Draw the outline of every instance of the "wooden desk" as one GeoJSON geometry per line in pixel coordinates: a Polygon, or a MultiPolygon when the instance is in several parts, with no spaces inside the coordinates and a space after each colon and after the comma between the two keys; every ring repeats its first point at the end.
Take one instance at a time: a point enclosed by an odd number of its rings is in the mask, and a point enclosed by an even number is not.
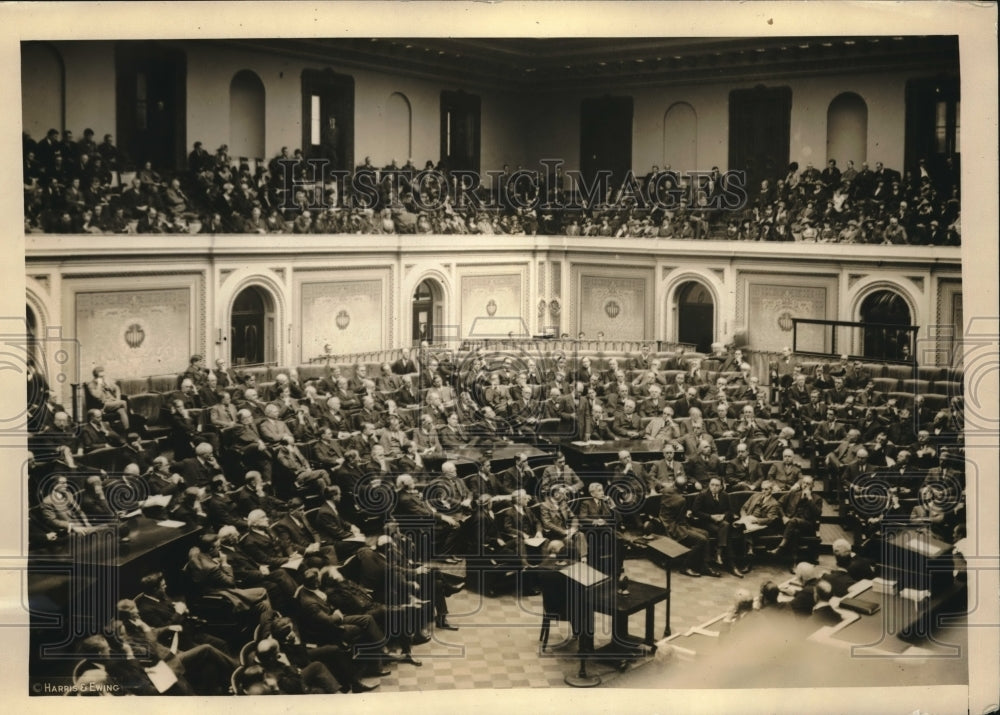
{"type": "Polygon", "coordinates": [[[32,611],[32,660],[38,662],[65,657],[76,658],[72,650],[76,640],[99,630],[115,615],[118,599],[134,597],[141,589],[140,579],[149,572],[160,571],[165,573],[173,590],[180,587],[176,575],[187,559],[187,551],[197,539],[202,527],[190,524],[175,528],[158,526],[155,520],[142,516],[129,519],[129,541],[121,542],[118,530],[111,525],[97,533],[70,537],[64,552],[32,555],[29,561],[29,603],[38,605],[39,611],[32,611]]]}
{"type": "Polygon", "coordinates": [[[617,645],[632,649],[641,640],[629,634],[628,616],[645,610],[645,632],[641,642],[651,646],[655,642],[654,629],[654,611],[657,604],[668,599],[669,591],[665,588],[639,582],[629,582],[627,595],[609,589],[606,597],[597,601],[596,608],[598,612],[612,615],[612,642],[608,646],[617,645]]]}
{"type": "Polygon", "coordinates": [[[559,447],[566,456],[568,464],[575,469],[598,471],[605,471],[604,466],[606,462],[617,461],[620,450],[629,450],[634,461],[646,461],[662,457],[664,440],[641,440],[620,439],[597,444],[575,444],[569,440],[559,441],[559,447]]]}

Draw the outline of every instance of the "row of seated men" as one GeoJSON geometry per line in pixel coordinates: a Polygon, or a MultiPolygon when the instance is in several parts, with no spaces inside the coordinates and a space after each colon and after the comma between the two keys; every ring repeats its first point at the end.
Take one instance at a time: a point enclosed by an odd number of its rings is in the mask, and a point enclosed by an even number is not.
{"type": "MultiPolygon", "coordinates": [[[[394,401],[364,387],[361,410],[343,410],[340,397],[318,394],[323,381],[308,382],[301,390],[292,377],[280,374],[274,384],[277,399],[265,404],[251,386],[232,393],[212,387],[214,373],[208,373],[201,393],[220,401],[196,420],[188,406],[193,399],[194,379],[180,377],[181,390],[173,397],[170,410],[175,457],[183,457],[203,440],[238,462],[247,462],[269,476],[274,462],[282,465],[284,476],[293,475],[296,487],[319,478],[321,469],[354,472],[372,468],[382,473],[423,472],[425,459],[468,444],[476,434],[488,441],[520,435],[528,438],[538,420],[556,419],[571,426],[568,434],[586,439],[645,438],[673,441],[689,457],[699,454],[702,439],[718,452],[715,441],[728,440],[727,457],[734,456],[738,442],[745,440],[756,458],[777,459],[793,435],[789,428],[779,431],[775,422],[757,418],[754,405],[743,405],[739,420],[730,419],[726,379],[721,376],[707,396],[717,401],[699,399],[696,387],[684,384],[685,375],[678,374],[678,391],[685,390],[684,396],[672,402],[662,400],[660,384],[636,385],[645,373],[618,393],[591,388],[583,398],[581,380],[564,396],[556,385],[527,387],[548,390],[544,400],[529,399],[521,412],[507,408],[508,421],[497,415],[490,403],[476,403],[474,389],[457,402],[443,385],[426,392],[427,403],[420,412],[400,411],[394,401]],[[710,404],[714,414],[705,419],[700,408],[710,404]],[[232,405],[232,394],[241,395],[238,405],[232,405]],[[294,386],[302,400],[289,396],[294,386]],[[451,398],[446,404],[440,393],[444,392],[451,398]],[[678,409],[688,416],[676,419],[678,409]],[[419,427],[411,423],[419,415],[419,427]]],[[[888,450],[890,459],[900,447],[911,447],[910,453],[923,463],[932,458],[932,445],[953,437],[951,431],[919,431],[905,409],[891,403],[869,409],[863,420],[852,419],[843,403],[833,415],[813,390],[810,403],[795,415],[811,445],[835,440],[856,424],[872,450],[888,450]],[[825,412],[823,421],[805,420],[825,412]]],[[[137,432],[124,439],[102,420],[101,410],[90,410],[87,423],[75,431],[63,413],[40,435],[57,444],[60,456],[71,467],[74,455],[106,446],[129,444],[128,451],[135,453],[137,432]]],[[[507,366],[488,373],[487,382],[494,386],[507,366]]],[[[520,384],[526,383],[525,371],[513,378],[520,384]]],[[[284,480],[278,480],[283,495],[290,491],[284,480]]],[[[94,381],[102,379],[97,368],[94,381]]],[[[344,399],[357,399],[348,392],[344,399]]],[[[486,373],[481,365],[476,374],[486,373]]]]}
{"type": "MultiPolygon", "coordinates": [[[[436,629],[458,630],[446,621],[446,598],[464,585],[431,565],[415,561],[413,543],[390,523],[379,537],[368,542],[358,533],[334,540],[310,534],[318,540],[285,549],[275,542],[275,535],[309,528],[300,503],[288,502],[286,515],[272,525],[262,510],[252,510],[243,529],[228,525],[202,535],[199,545],[191,548],[183,571],[167,576],[157,570],[142,578],[142,593],[119,602],[116,616],[103,632],[82,639],[77,648],[84,658],[73,673],[77,683],[100,683],[117,694],[212,694],[249,691],[237,685],[243,669],[254,664],[264,669],[272,694],[366,692],[375,688],[393,664],[423,665],[412,654],[412,647],[430,641],[429,616],[436,614],[436,629]]],[[[323,523],[332,519],[345,528],[351,527],[336,515],[336,498],[331,493],[323,523]]]]}
{"type": "MultiPolygon", "coordinates": [[[[581,489],[581,483],[560,459],[549,470],[545,501],[540,504],[537,519],[528,494],[516,488],[510,496],[511,507],[497,508],[505,501],[503,481],[490,474],[488,460],[465,487],[482,484],[475,504],[454,474],[454,464],[442,470],[441,479],[452,486],[435,490],[438,499],[424,499],[409,474],[398,477],[398,516],[430,516],[441,535],[435,540],[447,551],[455,549],[456,535],[469,532],[461,528],[470,523],[479,526],[473,533],[500,550],[506,546],[529,565],[528,548],[533,540],[543,538],[550,555],[566,554],[587,558],[587,541],[580,538],[581,522],[594,526],[621,522],[614,503],[603,496],[601,483],[595,482],[575,513],[565,504],[570,493],[581,489]],[[498,522],[503,525],[493,532],[488,525],[498,522]],[[497,511],[505,513],[498,521],[497,511]]],[[[646,529],[664,531],[692,549],[684,572],[691,576],[718,573],[709,562],[708,544],[714,538],[719,557],[735,575],[745,573],[745,538],[734,522],[735,513],[719,478],[712,477],[690,506],[679,494],[676,479],[666,478],[658,487],[661,497],[660,510],[646,529]]],[[[356,548],[354,555],[365,554],[355,528],[340,533],[341,540],[325,544],[318,538],[311,541],[310,523],[297,499],[287,503],[288,513],[271,527],[264,509],[246,512],[246,534],[240,538],[242,524],[225,524],[218,529],[217,543],[220,551],[224,550],[226,538],[235,537],[245,555],[253,553],[258,572],[268,576],[265,559],[252,550],[258,541],[289,543],[296,526],[307,534],[274,554],[278,574],[301,555],[303,559],[291,567],[296,570],[309,565],[321,568],[341,559],[341,551],[356,548]]],[[[773,498],[770,482],[762,483],[759,493],[751,496],[740,509],[744,523],[758,524],[758,518],[783,536],[776,550],[793,553],[796,539],[814,532],[818,518],[818,497],[812,493],[812,478],[800,477],[779,502],[773,498]]],[[[195,583],[226,587],[230,582],[215,575],[227,561],[207,546],[192,552],[189,570],[195,583]]],[[[172,515],[189,521],[209,513],[208,502],[202,507],[200,490],[185,489],[184,498],[172,515]]],[[[223,516],[228,489],[224,478],[212,477],[212,511],[223,516]]],[[[269,580],[268,598],[286,604],[290,585],[285,578],[275,577],[269,580]]],[[[251,473],[243,498],[260,500],[267,496],[263,479],[251,473]]],[[[622,453],[616,475],[639,471],[627,453],[622,453]]],[[[339,490],[333,488],[325,492],[330,513],[337,517],[339,490]]],[[[49,509],[72,502],[64,497],[50,500],[49,509]]],[[[168,477],[178,488],[183,478],[168,477]]],[[[136,468],[125,473],[139,479],[136,468]]],[[[314,582],[303,573],[305,586],[314,582]]],[[[513,471],[525,468],[520,459],[513,471]]],[[[653,464],[650,471],[659,471],[659,464],[653,464]]],[[[672,460],[665,449],[664,462],[672,460]]],[[[71,521],[66,530],[76,530],[71,521]]],[[[202,448],[202,456],[212,459],[202,448]]]]}

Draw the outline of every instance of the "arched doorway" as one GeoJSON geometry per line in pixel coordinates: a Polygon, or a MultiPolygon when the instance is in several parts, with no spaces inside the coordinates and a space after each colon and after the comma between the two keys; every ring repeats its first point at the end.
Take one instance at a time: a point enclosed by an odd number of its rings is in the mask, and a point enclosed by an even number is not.
{"type": "Polygon", "coordinates": [[[854,161],[858,167],[867,160],[868,109],[864,100],[856,93],[848,92],[839,95],[830,102],[827,115],[827,159],[835,159],[841,168],[846,167],[848,159],[854,161]]]}
{"type": "Polygon", "coordinates": [[[682,284],[677,290],[678,342],[695,345],[697,351],[708,353],[714,340],[714,301],[711,293],[704,284],[694,281],[689,281],[682,284]]]}
{"type": "Polygon", "coordinates": [[[233,76],[230,86],[230,150],[233,156],[251,159],[261,159],[265,157],[265,88],[259,76],[251,70],[241,70],[233,76]]]}
{"type": "Polygon", "coordinates": [[[22,131],[27,132],[37,142],[45,138],[47,132],[50,128],[63,129],[65,112],[64,71],[63,61],[57,50],[48,44],[39,42],[24,42],[21,47],[22,126],[22,131]]]}
{"type": "Polygon", "coordinates": [[[414,345],[419,345],[422,340],[434,343],[436,332],[441,327],[443,316],[442,288],[435,280],[425,279],[419,284],[414,292],[412,300],[412,333],[411,337],[414,345]]]}
{"type": "Polygon", "coordinates": [[[910,360],[915,352],[912,343],[913,332],[904,328],[909,328],[912,324],[911,313],[908,305],[901,295],[891,290],[879,290],[868,295],[861,303],[859,320],[865,324],[863,331],[863,356],[883,360],[910,360]]]}
{"type": "Polygon", "coordinates": [[[671,106],[664,115],[663,152],[663,164],[683,174],[698,169],[697,162],[697,117],[694,109],[689,103],[679,102],[671,106]]]}
{"type": "Polygon", "coordinates": [[[246,365],[276,362],[274,341],[275,321],[273,302],[266,292],[257,287],[252,286],[244,289],[235,298],[231,314],[231,342],[230,347],[231,361],[232,365],[246,365]]]}
{"type": "Polygon", "coordinates": [[[386,118],[385,122],[386,130],[385,138],[388,160],[396,159],[400,167],[412,156],[412,110],[408,98],[400,92],[394,92],[389,97],[386,104],[386,118]]]}

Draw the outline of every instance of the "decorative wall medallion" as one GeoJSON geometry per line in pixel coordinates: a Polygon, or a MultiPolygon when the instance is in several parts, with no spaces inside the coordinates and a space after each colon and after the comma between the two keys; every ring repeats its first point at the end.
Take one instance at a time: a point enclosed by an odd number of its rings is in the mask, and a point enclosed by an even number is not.
{"type": "Polygon", "coordinates": [[[351,319],[349,313],[345,309],[341,309],[337,315],[335,320],[337,327],[341,330],[345,330],[349,325],[351,319]]]}
{"type": "Polygon", "coordinates": [[[777,323],[780,329],[784,332],[790,332],[794,326],[792,314],[788,311],[784,311],[779,315],[777,323]]]}
{"type": "Polygon", "coordinates": [[[496,314],[498,307],[496,302],[492,299],[490,299],[486,306],[486,309],[488,316],[492,317],[496,314]]]}
{"type": "Polygon", "coordinates": [[[140,347],[144,341],[145,337],[145,333],[141,325],[137,323],[132,323],[127,329],[124,335],[125,343],[132,349],[136,349],[140,347]]]}
{"type": "Polygon", "coordinates": [[[550,314],[553,318],[557,318],[560,314],[561,310],[561,306],[558,299],[553,299],[549,304],[549,308],[550,314]]]}
{"type": "Polygon", "coordinates": [[[621,311],[620,304],[615,300],[608,300],[604,305],[604,311],[609,318],[613,319],[617,318],[621,311]]]}

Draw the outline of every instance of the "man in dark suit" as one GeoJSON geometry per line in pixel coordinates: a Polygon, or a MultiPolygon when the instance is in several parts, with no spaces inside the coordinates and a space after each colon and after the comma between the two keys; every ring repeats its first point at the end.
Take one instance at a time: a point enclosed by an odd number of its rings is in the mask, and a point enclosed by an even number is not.
{"type": "MultiPolygon", "coordinates": [[[[527,539],[542,538],[541,524],[532,509],[528,508],[529,497],[524,489],[518,489],[512,493],[513,505],[504,512],[501,530],[504,535],[504,539],[512,543],[523,565],[526,569],[530,564],[528,558],[530,547],[525,543],[527,539]]],[[[544,542],[541,547],[545,548],[544,542]]]]}
{"type": "Polygon", "coordinates": [[[218,378],[214,372],[208,372],[205,383],[198,391],[197,396],[198,403],[204,408],[210,408],[217,404],[221,401],[221,395],[222,391],[218,383],[218,378]]]}
{"type": "Polygon", "coordinates": [[[286,509],[285,504],[270,492],[270,485],[266,484],[259,472],[252,470],[246,473],[244,485],[232,493],[231,497],[235,504],[240,514],[246,517],[255,509],[263,510],[270,518],[276,518],[286,509]]]}
{"type": "Polygon", "coordinates": [[[674,413],[677,418],[688,417],[692,408],[702,409],[702,404],[698,398],[698,387],[690,386],[686,388],[684,395],[675,400],[673,404],[674,413]]]}
{"type": "Polygon", "coordinates": [[[511,431],[509,425],[505,422],[497,417],[494,411],[491,407],[487,406],[482,409],[482,419],[475,424],[473,432],[483,441],[488,442],[498,442],[506,440],[511,436],[511,431]]]}
{"type": "Polygon", "coordinates": [[[204,358],[200,355],[192,355],[189,361],[189,365],[185,371],[178,376],[177,383],[178,388],[183,384],[184,379],[191,379],[196,389],[199,388],[205,384],[207,377],[207,370],[205,367],[204,358]]]}
{"type": "Polygon", "coordinates": [[[333,544],[340,562],[346,560],[365,544],[363,535],[359,528],[344,518],[340,512],[341,490],[338,485],[332,485],[324,491],[325,502],[317,509],[314,518],[315,530],[320,536],[333,544]]]}
{"type": "Polygon", "coordinates": [[[659,514],[654,523],[659,530],[690,549],[683,572],[687,576],[698,577],[703,574],[714,577],[721,577],[720,572],[707,562],[709,536],[705,531],[692,525],[687,518],[688,507],[685,497],[679,494],[674,485],[665,484],[661,497],[659,514]]]}
{"type": "Polygon", "coordinates": [[[713,445],[705,439],[701,439],[698,443],[697,452],[685,462],[685,471],[689,479],[693,480],[699,490],[703,487],[697,485],[705,485],[711,477],[721,476],[722,465],[718,457],[713,451],[713,445]]]}
{"type": "Polygon", "coordinates": [[[210,424],[220,431],[234,427],[238,424],[237,417],[238,410],[232,402],[231,395],[227,392],[223,391],[219,393],[219,401],[209,408],[209,420],[210,424]]]}
{"type": "Polygon", "coordinates": [[[401,351],[401,356],[391,366],[392,372],[397,375],[402,375],[419,374],[419,370],[414,362],[411,358],[411,351],[404,347],[401,351]]]}
{"type": "Polygon", "coordinates": [[[838,420],[836,410],[829,408],[826,411],[826,419],[818,424],[813,434],[813,439],[818,442],[838,441],[844,438],[846,434],[846,430],[845,425],[838,420]]]}
{"type": "Polygon", "coordinates": [[[792,442],[795,435],[795,430],[790,427],[783,427],[779,432],[769,435],[764,441],[756,440],[752,440],[748,443],[751,449],[751,453],[755,453],[759,457],[761,461],[770,461],[779,459],[783,450],[792,447],[792,442]]]}
{"type": "Polygon", "coordinates": [[[732,529],[732,523],[736,518],[730,502],[729,494],[722,490],[722,480],[718,477],[712,477],[708,483],[708,487],[696,495],[691,509],[694,524],[708,533],[710,539],[715,539],[714,559],[717,564],[721,565],[738,578],[744,578],[739,568],[744,549],[742,540],[731,538],[731,534],[739,531],[732,529]]]}
{"type": "Polygon", "coordinates": [[[210,479],[209,486],[209,496],[203,503],[203,508],[208,516],[210,523],[218,531],[222,526],[229,525],[242,529],[246,529],[246,521],[240,513],[236,504],[230,496],[230,485],[223,474],[217,474],[210,479]]]}
{"type": "Polygon", "coordinates": [[[239,541],[239,533],[235,526],[228,525],[220,528],[217,537],[220,556],[224,555],[233,572],[233,578],[237,588],[264,588],[274,608],[282,612],[289,612],[294,605],[294,596],[297,585],[289,570],[281,567],[271,568],[265,564],[258,564],[243,551],[239,541]]]}
{"type": "Polygon", "coordinates": [[[662,483],[675,483],[678,477],[685,475],[684,467],[675,457],[678,448],[673,444],[668,442],[663,445],[663,458],[652,463],[646,470],[646,479],[649,492],[656,492],[662,483]]]}
{"type": "Polygon", "coordinates": [[[456,561],[450,555],[454,553],[457,542],[457,536],[459,523],[454,517],[436,510],[423,497],[417,490],[413,476],[406,474],[398,476],[396,484],[398,496],[396,508],[396,514],[414,517],[424,517],[433,521],[434,541],[438,554],[446,555],[448,561],[456,561]]]}
{"type": "Polygon", "coordinates": [[[337,565],[339,561],[335,548],[325,541],[312,527],[306,519],[303,501],[296,496],[288,501],[288,514],[275,522],[271,529],[273,533],[288,554],[296,553],[304,556],[304,563],[311,567],[319,568],[332,565],[337,565]]]}
{"type": "Polygon", "coordinates": [[[789,553],[794,560],[801,537],[816,536],[822,511],[822,498],[812,493],[813,477],[805,476],[795,483],[781,501],[781,506],[785,522],[785,526],[781,541],[770,553],[775,554],[789,553]]]}
{"type": "Polygon", "coordinates": [[[470,436],[461,424],[457,413],[453,412],[448,415],[446,425],[439,431],[439,437],[442,447],[446,450],[453,450],[468,446],[470,441],[470,436]]]}
{"type": "Polygon", "coordinates": [[[622,411],[616,414],[610,428],[611,433],[619,438],[628,439],[638,439],[643,433],[641,423],[641,418],[635,410],[636,404],[634,400],[630,399],[626,399],[623,405],[622,411]]]}
{"type": "MultiPolygon", "coordinates": [[[[748,523],[762,528],[756,530],[751,534],[744,534],[745,538],[752,543],[756,535],[764,536],[779,533],[783,530],[781,507],[777,499],[773,495],[773,484],[767,480],[763,480],[760,485],[760,490],[751,495],[740,509],[740,519],[748,523]]],[[[750,563],[749,559],[752,554],[752,548],[747,548],[747,560],[739,567],[741,572],[746,574],[750,569],[750,563]]]]}
{"type": "Polygon", "coordinates": [[[353,430],[353,425],[350,421],[347,413],[343,410],[340,398],[332,395],[326,402],[326,408],[322,413],[320,419],[332,429],[335,434],[342,432],[349,432],[353,430]]]}
{"type": "Polygon", "coordinates": [[[79,429],[78,437],[80,446],[85,453],[101,448],[122,446],[125,442],[123,438],[102,420],[102,412],[98,409],[88,410],[88,422],[79,429]]]}
{"type": "Polygon", "coordinates": [[[237,382],[235,375],[227,368],[224,360],[220,358],[215,361],[215,367],[212,372],[215,376],[219,387],[224,389],[235,386],[237,382]]]}
{"type": "Polygon", "coordinates": [[[195,450],[195,456],[184,459],[174,465],[174,471],[181,476],[188,486],[206,487],[214,476],[224,472],[214,456],[214,451],[209,443],[203,442],[196,445],[195,450]]]}
{"type": "Polygon", "coordinates": [[[385,640],[384,633],[370,615],[345,616],[341,611],[328,602],[328,598],[321,588],[319,569],[311,568],[306,570],[303,576],[303,584],[298,591],[296,598],[298,606],[299,622],[303,637],[306,641],[336,645],[352,644],[358,646],[366,646],[383,655],[382,661],[392,660],[381,645],[385,640]]]}
{"type": "Polygon", "coordinates": [[[787,448],[782,451],[782,461],[772,465],[766,477],[776,484],[776,487],[781,490],[787,489],[799,481],[801,474],[801,468],[794,462],[795,454],[792,449],[787,448]]]}
{"type": "Polygon", "coordinates": [[[763,478],[759,473],[759,462],[750,455],[748,446],[744,441],[737,444],[734,458],[725,464],[725,482],[727,492],[751,490],[757,489],[763,478]]]}
{"type": "Polygon", "coordinates": [[[272,473],[272,454],[263,440],[253,420],[253,414],[248,410],[242,409],[237,412],[238,425],[229,433],[228,437],[230,448],[242,457],[245,464],[252,469],[260,472],[266,482],[270,482],[272,473]]]}
{"type": "Polygon", "coordinates": [[[247,517],[248,529],[240,544],[241,550],[258,565],[266,566],[271,570],[281,568],[289,559],[292,553],[286,552],[285,547],[270,533],[270,520],[264,510],[256,509],[249,513],[247,517]]]}

